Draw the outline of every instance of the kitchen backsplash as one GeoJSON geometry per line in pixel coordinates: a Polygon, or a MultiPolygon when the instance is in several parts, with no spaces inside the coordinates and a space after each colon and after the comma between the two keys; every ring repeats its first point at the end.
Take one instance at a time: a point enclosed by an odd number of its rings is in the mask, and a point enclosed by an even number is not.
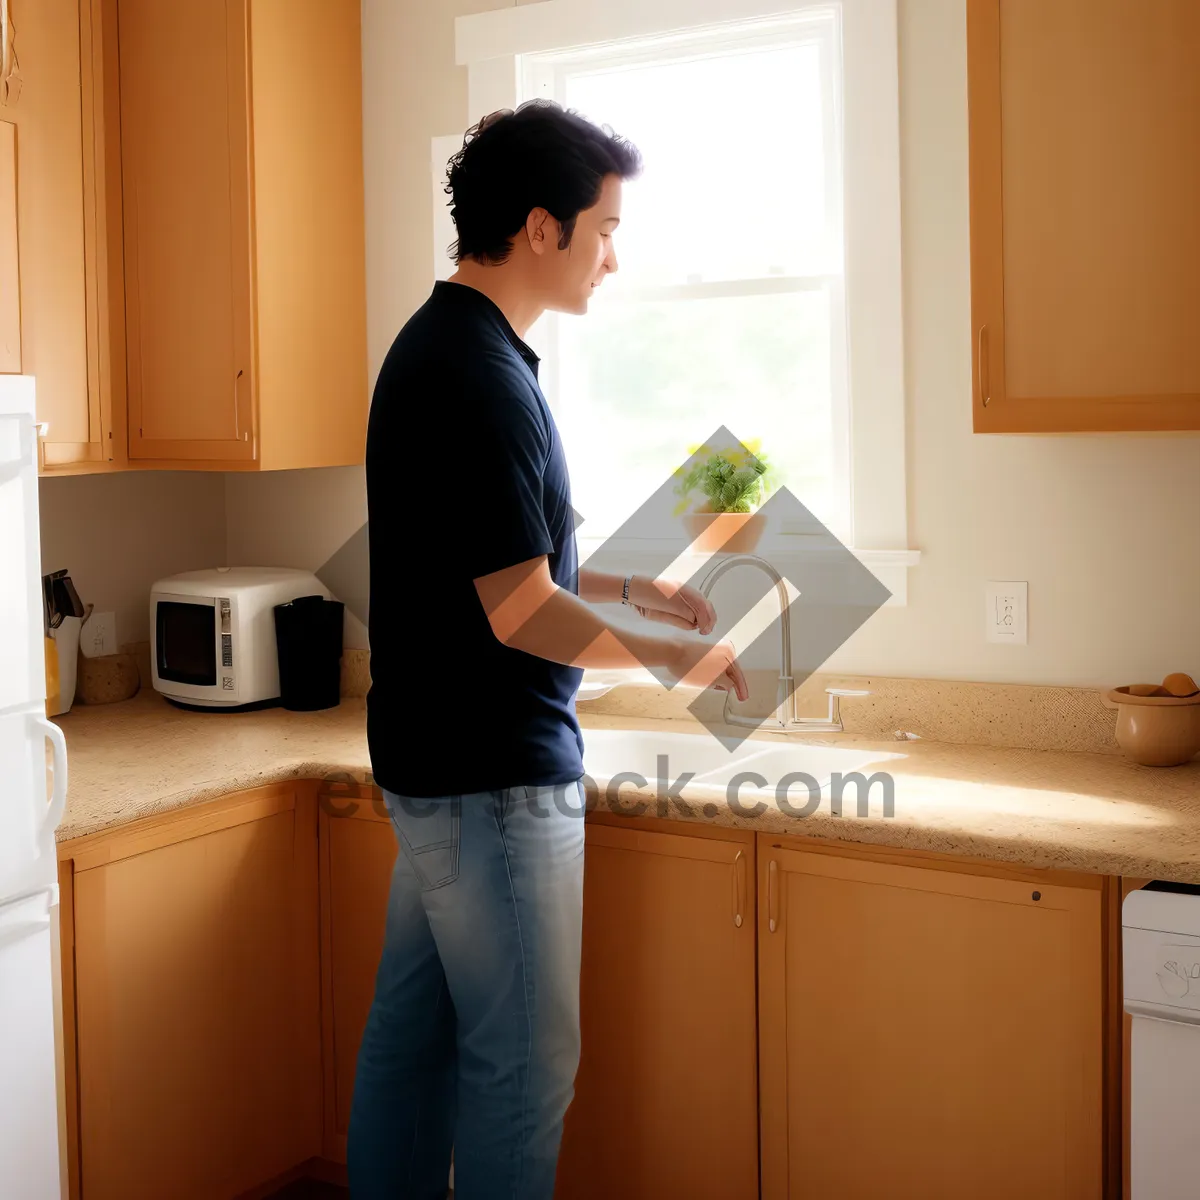
{"type": "MultiPolygon", "coordinates": [[[[800,689],[798,699],[802,715],[823,716],[827,708],[826,687],[866,690],[869,696],[842,698],[841,713],[846,732],[886,740],[905,734],[940,742],[1012,748],[1119,753],[1114,737],[1116,714],[1102,704],[1102,689],[820,674],[810,678],[800,689]]],[[[579,704],[580,712],[635,718],[717,719],[724,703],[722,693],[701,694],[694,713],[688,708],[697,698],[695,691],[667,690],[653,681],[622,684],[597,699],[579,704]]],[[[362,699],[370,686],[370,651],[347,646],[342,659],[341,695],[349,699],[362,699]]],[[[144,687],[150,687],[149,643],[137,643],[122,647],[122,662],[113,661],[108,687],[136,666],[144,687]]],[[[762,715],[774,691],[774,677],[768,672],[749,672],[752,700],[740,710],[762,715]]],[[[96,702],[106,700],[103,681],[95,694],[96,702]]]]}

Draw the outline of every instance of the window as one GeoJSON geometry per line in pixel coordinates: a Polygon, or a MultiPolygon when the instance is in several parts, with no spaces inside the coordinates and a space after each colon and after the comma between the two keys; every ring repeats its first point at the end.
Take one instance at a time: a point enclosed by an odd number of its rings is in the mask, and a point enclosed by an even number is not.
{"type": "MultiPolygon", "coordinates": [[[[893,592],[892,604],[906,603],[907,571],[920,557],[907,546],[904,382],[900,260],[899,127],[896,0],[791,0],[785,13],[777,0],[543,0],[456,19],[456,59],[467,68],[470,120],[536,95],[550,95],[631,137],[647,159],[644,177],[626,188],[624,218],[616,243],[621,270],[598,291],[587,319],[547,316],[529,336],[543,360],[543,381],[570,456],[582,558],[686,458],[690,447],[724,424],[741,440],[760,439],[783,484],[820,517],[893,592]]],[[[455,237],[442,190],[446,160],[461,145],[461,132],[432,142],[435,276],[453,273],[444,250],[455,237]]]]}
{"type": "Polygon", "coordinates": [[[545,363],[544,385],[567,449],[575,507],[585,517],[580,538],[607,537],[710,434],[722,424],[743,441],[760,440],[778,479],[843,538],[849,537],[848,433],[846,395],[835,9],[823,9],[790,20],[744,24],[569,53],[528,56],[522,61],[523,97],[548,96],[630,137],[645,155],[645,174],[625,187],[624,216],[616,240],[620,271],[595,294],[587,320],[548,314],[530,337],[545,363]]]}

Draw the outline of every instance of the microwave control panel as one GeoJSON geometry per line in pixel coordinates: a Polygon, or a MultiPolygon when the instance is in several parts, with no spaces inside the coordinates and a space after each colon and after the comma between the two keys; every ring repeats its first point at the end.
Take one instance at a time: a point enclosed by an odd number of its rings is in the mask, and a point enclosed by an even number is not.
{"type": "MultiPolygon", "coordinates": [[[[233,664],[233,657],[231,623],[231,606],[229,598],[220,598],[219,602],[221,641],[221,656],[222,667],[227,670],[232,670],[233,664]]],[[[233,677],[227,676],[222,679],[223,690],[232,690],[234,686],[233,677]]]]}

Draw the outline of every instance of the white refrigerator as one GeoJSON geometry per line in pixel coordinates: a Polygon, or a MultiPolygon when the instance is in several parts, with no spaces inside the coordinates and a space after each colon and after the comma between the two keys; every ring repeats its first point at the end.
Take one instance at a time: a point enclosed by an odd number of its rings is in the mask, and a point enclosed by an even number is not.
{"type": "Polygon", "coordinates": [[[33,377],[0,375],[0,1182],[4,1200],[57,1200],[61,1196],[59,1094],[55,1031],[58,894],[54,833],[64,810],[67,782],[66,744],[60,729],[45,718],[45,671],[33,377]]]}

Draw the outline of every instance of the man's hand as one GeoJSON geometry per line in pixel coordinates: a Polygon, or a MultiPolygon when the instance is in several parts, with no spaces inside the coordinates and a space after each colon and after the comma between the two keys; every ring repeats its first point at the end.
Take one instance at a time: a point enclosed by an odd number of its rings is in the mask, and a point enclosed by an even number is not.
{"type": "Polygon", "coordinates": [[[690,585],[655,580],[635,574],[630,581],[630,601],[645,618],[706,635],[710,633],[715,624],[716,616],[713,606],[699,591],[690,585]]]}
{"type": "Polygon", "coordinates": [[[680,684],[699,688],[712,688],[719,691],[734,691],[739,700],[745,701],[749,696],[748,686],[743,672],[736,660],[736,652],[732,642],[725,640],[714,642],[695,637],[679,636],[677,648],[666,668],[680,684]]]}

